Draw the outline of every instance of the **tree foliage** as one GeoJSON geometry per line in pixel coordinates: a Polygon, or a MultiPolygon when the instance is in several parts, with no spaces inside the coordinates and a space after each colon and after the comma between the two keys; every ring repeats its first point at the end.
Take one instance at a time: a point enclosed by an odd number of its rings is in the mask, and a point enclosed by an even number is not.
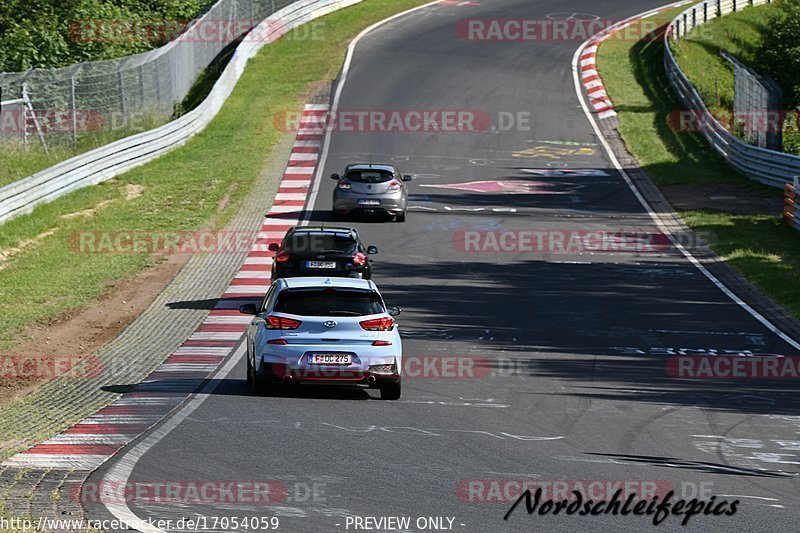
{"type": "Polygon", "coordinates": [[[151,27],[161,21],[177,22],[189,20],[199,15],[213,0],[0,0],[0,71],[13,72],[37,68],[53,68],[85,61],[109,59],[147,50],[163,44],[163,39],[146,32],[123,32],[124,28],[151,27]]]}
{"type": "Polygon", "coordinates": [[[756,57],[758,61],[757,69],[771,76],[785,89],[785,103],[793,107],[800,104],[800,0],[779,0],[776,4],[778,9],[774,18],[765,30],[761,44],[756,57]]]}

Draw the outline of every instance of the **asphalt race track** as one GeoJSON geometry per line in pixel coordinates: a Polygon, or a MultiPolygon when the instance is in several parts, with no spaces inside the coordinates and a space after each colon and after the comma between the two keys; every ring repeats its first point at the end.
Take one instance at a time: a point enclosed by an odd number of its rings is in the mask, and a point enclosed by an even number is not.
{"type": "MultiPolygon", "coordinates": [[[[477,132],[442,133],[334,131],[322,175],[340,172],[349,162],[395,162],[404,174],[412,174],[410,211],[404,224],[368,218],[355,221],[366,244],[378,245],[374,278],[389,303],[399,305],[405,357],[419,359],[416,375],[406,375],[400,402],[379,401],[377,391],[310,388],[275,397],[252,397],[247,391],[243,356],[202,403],[137,460],[131,482],[159,480],[271,480],[286,487],[286,497],[268,506],[244,502],[183,506],[135,501],[128,506],[141,520],[201,516],[278,516],[282,532],[355,531],[345,517],[411,516],[412,532],[418,517],[449,517],[454,531],[641,531],[654,527],[650,516],[529,515],[522,505],[503,521],[516,496],[514,481],[628,483],[676,490],[676,497],[741,501],[734,516],[694,515],[683,531],[792,531],[800,520],[797,479],[800,421],[796,388],[770,382],[675,380],[666,367],[669,354],[797,354],[795,350],[730,299],[668,243],[646,250],[582,250],[551,248],[504,251],[471,236],[506,230],[539,230],[551,236],[596,231],[658,234],[657,227],[605,155],[575,93],[570,61],[581,41],[475,42],[460,38],[456,29],[461,19],[546,19],[547,14],[583,12],[618,20],[658,6],[663,2],[480,0],[478,5],[434,5],[387,23],[360,40],[341,95],[340,110],[477,110],[489,116],[493,127],[477,132]],[[500,114],[530,112],[530,128],[497,128],[500,114]],[[443,361],[469,362],[471,370],[442,376],[443,361]],[[577,175],[558,175],[557,169],[592,169],[577,175]]],[[[329,221],[333,181],[324,178],[312,207],[311,223],[329,221]]],[[[658,529],[679,530],[681,517],[668,516],[658,529]]],[[[93,474],[89,481],[99,482],[118,457],[93,474]]],[[[105,507],[94,505],[92,515],[109,516],[105,507]]]]}

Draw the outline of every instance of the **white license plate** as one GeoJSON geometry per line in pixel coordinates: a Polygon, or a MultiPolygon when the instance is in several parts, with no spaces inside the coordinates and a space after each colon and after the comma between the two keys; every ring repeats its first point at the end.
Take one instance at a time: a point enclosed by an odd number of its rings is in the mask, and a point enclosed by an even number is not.
{"type": "Polygon", "coordinates": [[[352,358],[350,354],[312,354],[310,358],[312,364],[335,364],[348,365],[352,363],[352,358]]]}
{"type": "Polygon", "coordinates": [[[366,199],[358,199],[358,204],[360,205],[364,205],[373,206],[380,205],[380,200],[366,199]]]}
{"type": "Polygon", "coordinates": [[[306,267],[309,268],[332,269],[336,268],[336,262],[320,261],[306,261],[306,267]]]}

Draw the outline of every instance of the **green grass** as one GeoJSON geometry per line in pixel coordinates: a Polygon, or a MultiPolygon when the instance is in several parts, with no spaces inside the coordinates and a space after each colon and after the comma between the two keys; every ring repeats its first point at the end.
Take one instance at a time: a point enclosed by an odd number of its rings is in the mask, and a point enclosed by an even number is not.
{"type": "Polygon", "coordinates": [[[0,250],[6,250],[48,232],[53,232],[11,258],[0,272],[0,345],[8,346],[18,339],[28,324],[50,320],[65,310],[87,306],[118,280],[131,277],[151,265],[155,259],[151,255],[110,253],[99,254],[75,253],[68,246],[69,235],[78,231],[175,231],[223,227],[241,204],[281,135],[272,124],[275,115],[288,110],[300,110],[313,83],[334,78],[342,62],[347,44],[364,27],[404,9],[421,4],[426,0],[367,0],[362,3],[324,17],[324,39],[293,38],[292,33],[264,48],[249,64],[233,93],[211,125],[181,148],[153,162],[100,185],[79,190],[52,203],[39,206],[32,214],[10,220],[0,227],[0,250]],[[74,213],[96,206],[102,202],[111,202],[90,217],[63,218],[63,214],[74,213]],[[129,183],[143,187],[143,195],[131,200],[125,200],[126,187],[129,183]],[[230,191],[230,200],[222,213],[216,213],[219,202],[230,191]]]}
{"type": "Polygon", "coordinates": [[[710,109],[733,110],[733,95],[734,79],[732,65],[719,54],[723,48],[749,66],[758,69],[757,51],[760,45],[762,33],[769,23],[772,15],[778,9],[773,5],[768,4],[762,6],[746,7],[737,12],[714,19],[694,30],[685,38],[674,44],[673,49],[676,60],[683,71],[696,88],[710,109]]]}
{"type": "MultiPolygon", "coordinates": [[[[700,134],[678,132],[667,122],[671,112],[681,109],[668,84],[663,65],[663,40],[631,40],[609,39],[598,50],[598,70],[619,115],[619,129],[628,149],[659,186],[728,183],[745,187],[751,194],[780,196],[782,191],[752,182],[738,175],[713,151],[700,134]]],[[[800,234],[783,223],[781,218],[762,215],[736,215],[718,212],[693,211],[680,213],[692,229],[711,233],[715,239],[714,250],[735,269],[800,318],[800,234]]],[[[684,8],[666,12],[651,18],[665,24],[684,8]]]]}
{"type": "Polygon", "coordinates": [[[78,135],[76,146],[72,145],[68,134],[60,135],[56,137],[45,137],[48,143],[49,153],[45,151],[35,134],[30,135],[27,147],[21,143],[3,143],[0,152],[0,187],[27,177],[40,171],[80,154],[131,135],[168,123],[169,117],[155,114],[146,114],[136,124],[122,128],[104,129],[97,132],[78,135]]]}

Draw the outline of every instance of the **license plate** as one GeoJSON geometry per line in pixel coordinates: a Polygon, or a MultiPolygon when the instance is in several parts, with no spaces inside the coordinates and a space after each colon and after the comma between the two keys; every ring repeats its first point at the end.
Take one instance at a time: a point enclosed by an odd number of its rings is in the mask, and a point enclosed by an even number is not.
{"type": "Polygon", "coordinates": [[[360,205],[364,205],[373,206],[380,205],[380,200],[366,199],[358,199],[358,204],[360,205]]]}
{"type": "Polygon", "coordinates": [[[336,268],[336,262],[320,261],[306,261],[306,267],[309,268],[332,269],[336,268]]]}
{"type": "Polygon", "coordinates": [[[327,353],[325,354],[311,354],[310,361],[313,364],[335,364],[348,365],[352,363],[351,354],[333,354],[327,353]]]}

